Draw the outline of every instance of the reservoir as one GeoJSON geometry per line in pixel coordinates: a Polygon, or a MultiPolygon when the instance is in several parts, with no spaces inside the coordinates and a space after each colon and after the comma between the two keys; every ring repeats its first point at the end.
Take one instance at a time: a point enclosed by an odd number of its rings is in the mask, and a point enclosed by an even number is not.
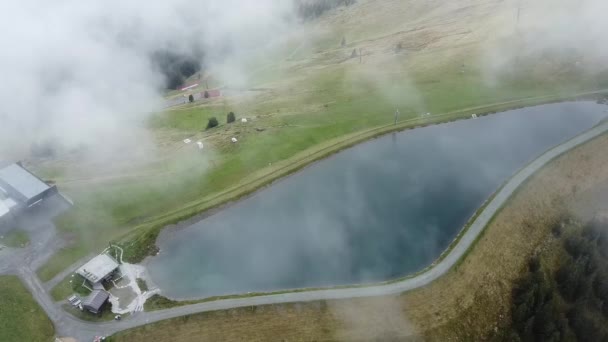
{"type": "Polygon", "coordinates": [[[148,270],[154,283],[160,287],[163,295],[176,299],[204,298],[211,296],[301,288],[372,283],[402,277],[424,269],[437,259],[480,206],[514,173],[547,150],[591,128],[604,118],[608,107],[591,102],[570,102],[525,108],[468,120],[464,120],[391,134],[363,143],[325,159],[209,217],[160,239],[161,254],[149,259],[148,270]]]}

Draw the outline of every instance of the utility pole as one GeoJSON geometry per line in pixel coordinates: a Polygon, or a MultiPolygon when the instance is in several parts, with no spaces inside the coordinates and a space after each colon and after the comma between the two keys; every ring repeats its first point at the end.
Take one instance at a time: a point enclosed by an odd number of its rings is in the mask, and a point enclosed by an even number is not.
{"type": "Polygon", "coordinates": [[[399,110],[398,109],[395,111],[394,118],[394,125],[396,125],[398,120],[398,118],[400,114],[399,110]]]}
{"type": "Polygon", "coordinates": [[[516,21],[516,25],[515,30],[517,34],[520,32],[521,13],[522,11],[522,4],[521,0],[519,0],[518,3],[517,8],[516,21]]]}
{"type": "MultiPolygon", "coordinates": [[[[522,5],[521,0],[519,0],[518,3],[517,14],[515,32],[516,41],[517,39],[517,43],[519,46],[521,39],[520,22],[522,5]]],[[[517,65],[519,65],[519,53],[516,52],[515,59],[516,66],[517,65]]]]}

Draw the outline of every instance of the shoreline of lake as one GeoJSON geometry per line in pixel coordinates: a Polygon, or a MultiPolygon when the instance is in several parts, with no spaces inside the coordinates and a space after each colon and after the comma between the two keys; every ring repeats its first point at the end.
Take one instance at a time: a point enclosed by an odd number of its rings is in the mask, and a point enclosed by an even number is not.
{"type": "MultiPolygon", "coordinates": [[[[290,176],[300,175],[313,166],[317,165],[332,159],[360,146],[372,143],[378,140],[383,140],[390,139],[389,135],[383,137],[365,142],[349,149],[343,151],[330,157],[329,159],[325,159],[321,162],[317,162],[309,165],[305,169],[272,183],[272,187],[265,187],[257,191],[250,195],[245,199],[237,201],[218,207],[212,211],[208,211],[197,217],[177,225],[171,226],[162,231],[157,243],[161,249],[161,258],[165,250],[164,246],[168,243],[187,228],[193,224],[200,223],[202,217],[204,221],[224,212],[230,210],[235,206],[247,201],[254,197],[258,196],[269,188],[273,188],[284,182],[288,182],[292,177],[290,176]]],[[[462,227],[470,217],[470,214],[461,225],[460,223],[458,228],[455,232],[456,236],[462,229],[462,227]]],[[[464,121],[456,121],[458,122],[446,123],[427,127],[427,128],[444,126],[464,121]]],[[[410,130],[402,133],[396,133],[396,135],[413,134],[411,133],[419,130],[410,130]]],[[[155,259],[153,258],[147,258],[143,264],[149,266],[150,261],[155,259]]],[[[367,281],[364,283],[374,283],[378,281],[376,278],[375,280],[367,281]]],[[[321,287],[330,286],[334,285],[320,284],[321,287]]],[[[548,106],[564,106],[563,102],[562,104],[552,105],[548,106]]],[[[188,298],[192,296],[178,296],[181,298],[188,298]]],[[[399,275],[402,277],[414,272],[409,272],[404,275],[399,275]]],[[[334,284],[340,286],[349,284],[334,284]]],[[[495,188],[489,195],[497,190],[495,188]]],[[[484,197],[482,202],[488,198],[484,197]]],[[[272,291],[276,289],[270,289],[267,291],[272,291]]],[[[421,268],[424,269],[428,264],[421,268]]],[[[532,109],[537,107],[528,107],[532,109]]],[[[454,237],[451,235],[450,240],[454,237]]],[[[578,102],[574,102],[575,106],[578,102]]],[[[173,298],[177,296],[170,296],[173,298]]],[[[476,208],[473,212],[478,209],[476,208]]]]}

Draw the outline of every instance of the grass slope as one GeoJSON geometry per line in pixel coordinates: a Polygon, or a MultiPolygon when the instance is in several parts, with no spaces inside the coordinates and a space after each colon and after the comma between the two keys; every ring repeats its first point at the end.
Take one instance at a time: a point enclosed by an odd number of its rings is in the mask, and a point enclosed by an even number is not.
{"type": "Polygon", "coordinates": [[[54,332],[53,325],[44,312],[33,299],[31,295],[16,276],[0,276],[0,341],[12,342],[29,341],[45,341],[49,342],[53,340],[54,332]]]}
{"type": "MultiPolygon", "coordinates": [[[[509,2],[490,3],[479,6],[468,6],[468,1],[461,0],[439,7],[420,0],[383,3],[364,1],[341,12],[332,13],[306,28],[310,32],[308,46],[293,56],[274,57],[271,65],[253,68],[249,91],[225,98],[187,105],[154,115],[148,123],[162,150],[162,156],[145,166],[116,176],[101,175],[83,180],[56,174],[57,170],[79,168],[56,164],[40,165],[40,172],[51,174],[77,205],[57,220],[58,228],[72,244],[55,256],[38,272],[42,279],[49,279],[89,251],[104,248],[110,240],[120,240],[125,248],[125,260],[136,261],[155,252],[154,242],[161,228],[200,213],[205,210],[242,197],[282,176],[298,170],[308,164],[353,144],[397,128],[390,126],[396,107],[401,111],[399,129],[465,117],[473,113],[492,111],[568,98],[573,94],[608,87],[607,78],[601,71],[586,73],[576,68],[568,56],[561,60],[547,60],[542,54],[522,57],[517,68],[496,74],[494,83],[488,83],[482,55],[486,48],[499,44],[489,37],[505,29],[504,18],[510,15],[516,4],[509,2]],[[207,149],[204,155],[183,146],[183,138],[203,140],[207,149]],[[214,115],[220,120],[221,126],[204,132],[207,119],[214,115]],[[361,61],[347,58],[355,47],[366,51],[361,61]],[[231,111],[237,114],[237,123],[225,125],[225,115],[231,111]],[[404,44],[406,52],[397,54],[392,50],[398,41],[404,44]],[[349,45],[343,48],[338,44],[346,34],[349,45]],[[239,138],[238,145],[228,142],[233,135],[239,138]],[[246,124],[238,122],[242,116],[251,120],[246,124]],[[453,34],[468,31],[475,32],[467,35],[453,34]],[[431,117],[422,117],[422,113],[431,113],[431,117]]],[[[507,40],[517,40],[516,36],[507,36],[507,40]]]]}

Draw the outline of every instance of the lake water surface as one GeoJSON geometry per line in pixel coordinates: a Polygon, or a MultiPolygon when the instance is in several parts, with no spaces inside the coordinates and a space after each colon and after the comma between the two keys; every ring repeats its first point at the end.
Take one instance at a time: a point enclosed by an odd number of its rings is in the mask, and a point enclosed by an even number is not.
{"type": "Polygon", "coordinates": [[[607,107],[590,102],[573,102],[520,109],[471,120],[460,121],[392,134],[361,144],[313,165],[200,222],[179,231],[160,242],[161,254],[149,260],[148,268],[152,279],[162,290],[163,295],[179,299],[251,292],[376,282],[404,276],[425,268],[443,252],[473,214],[512,174],[547,150],[589,129],[605,117],[607,107]]]}

